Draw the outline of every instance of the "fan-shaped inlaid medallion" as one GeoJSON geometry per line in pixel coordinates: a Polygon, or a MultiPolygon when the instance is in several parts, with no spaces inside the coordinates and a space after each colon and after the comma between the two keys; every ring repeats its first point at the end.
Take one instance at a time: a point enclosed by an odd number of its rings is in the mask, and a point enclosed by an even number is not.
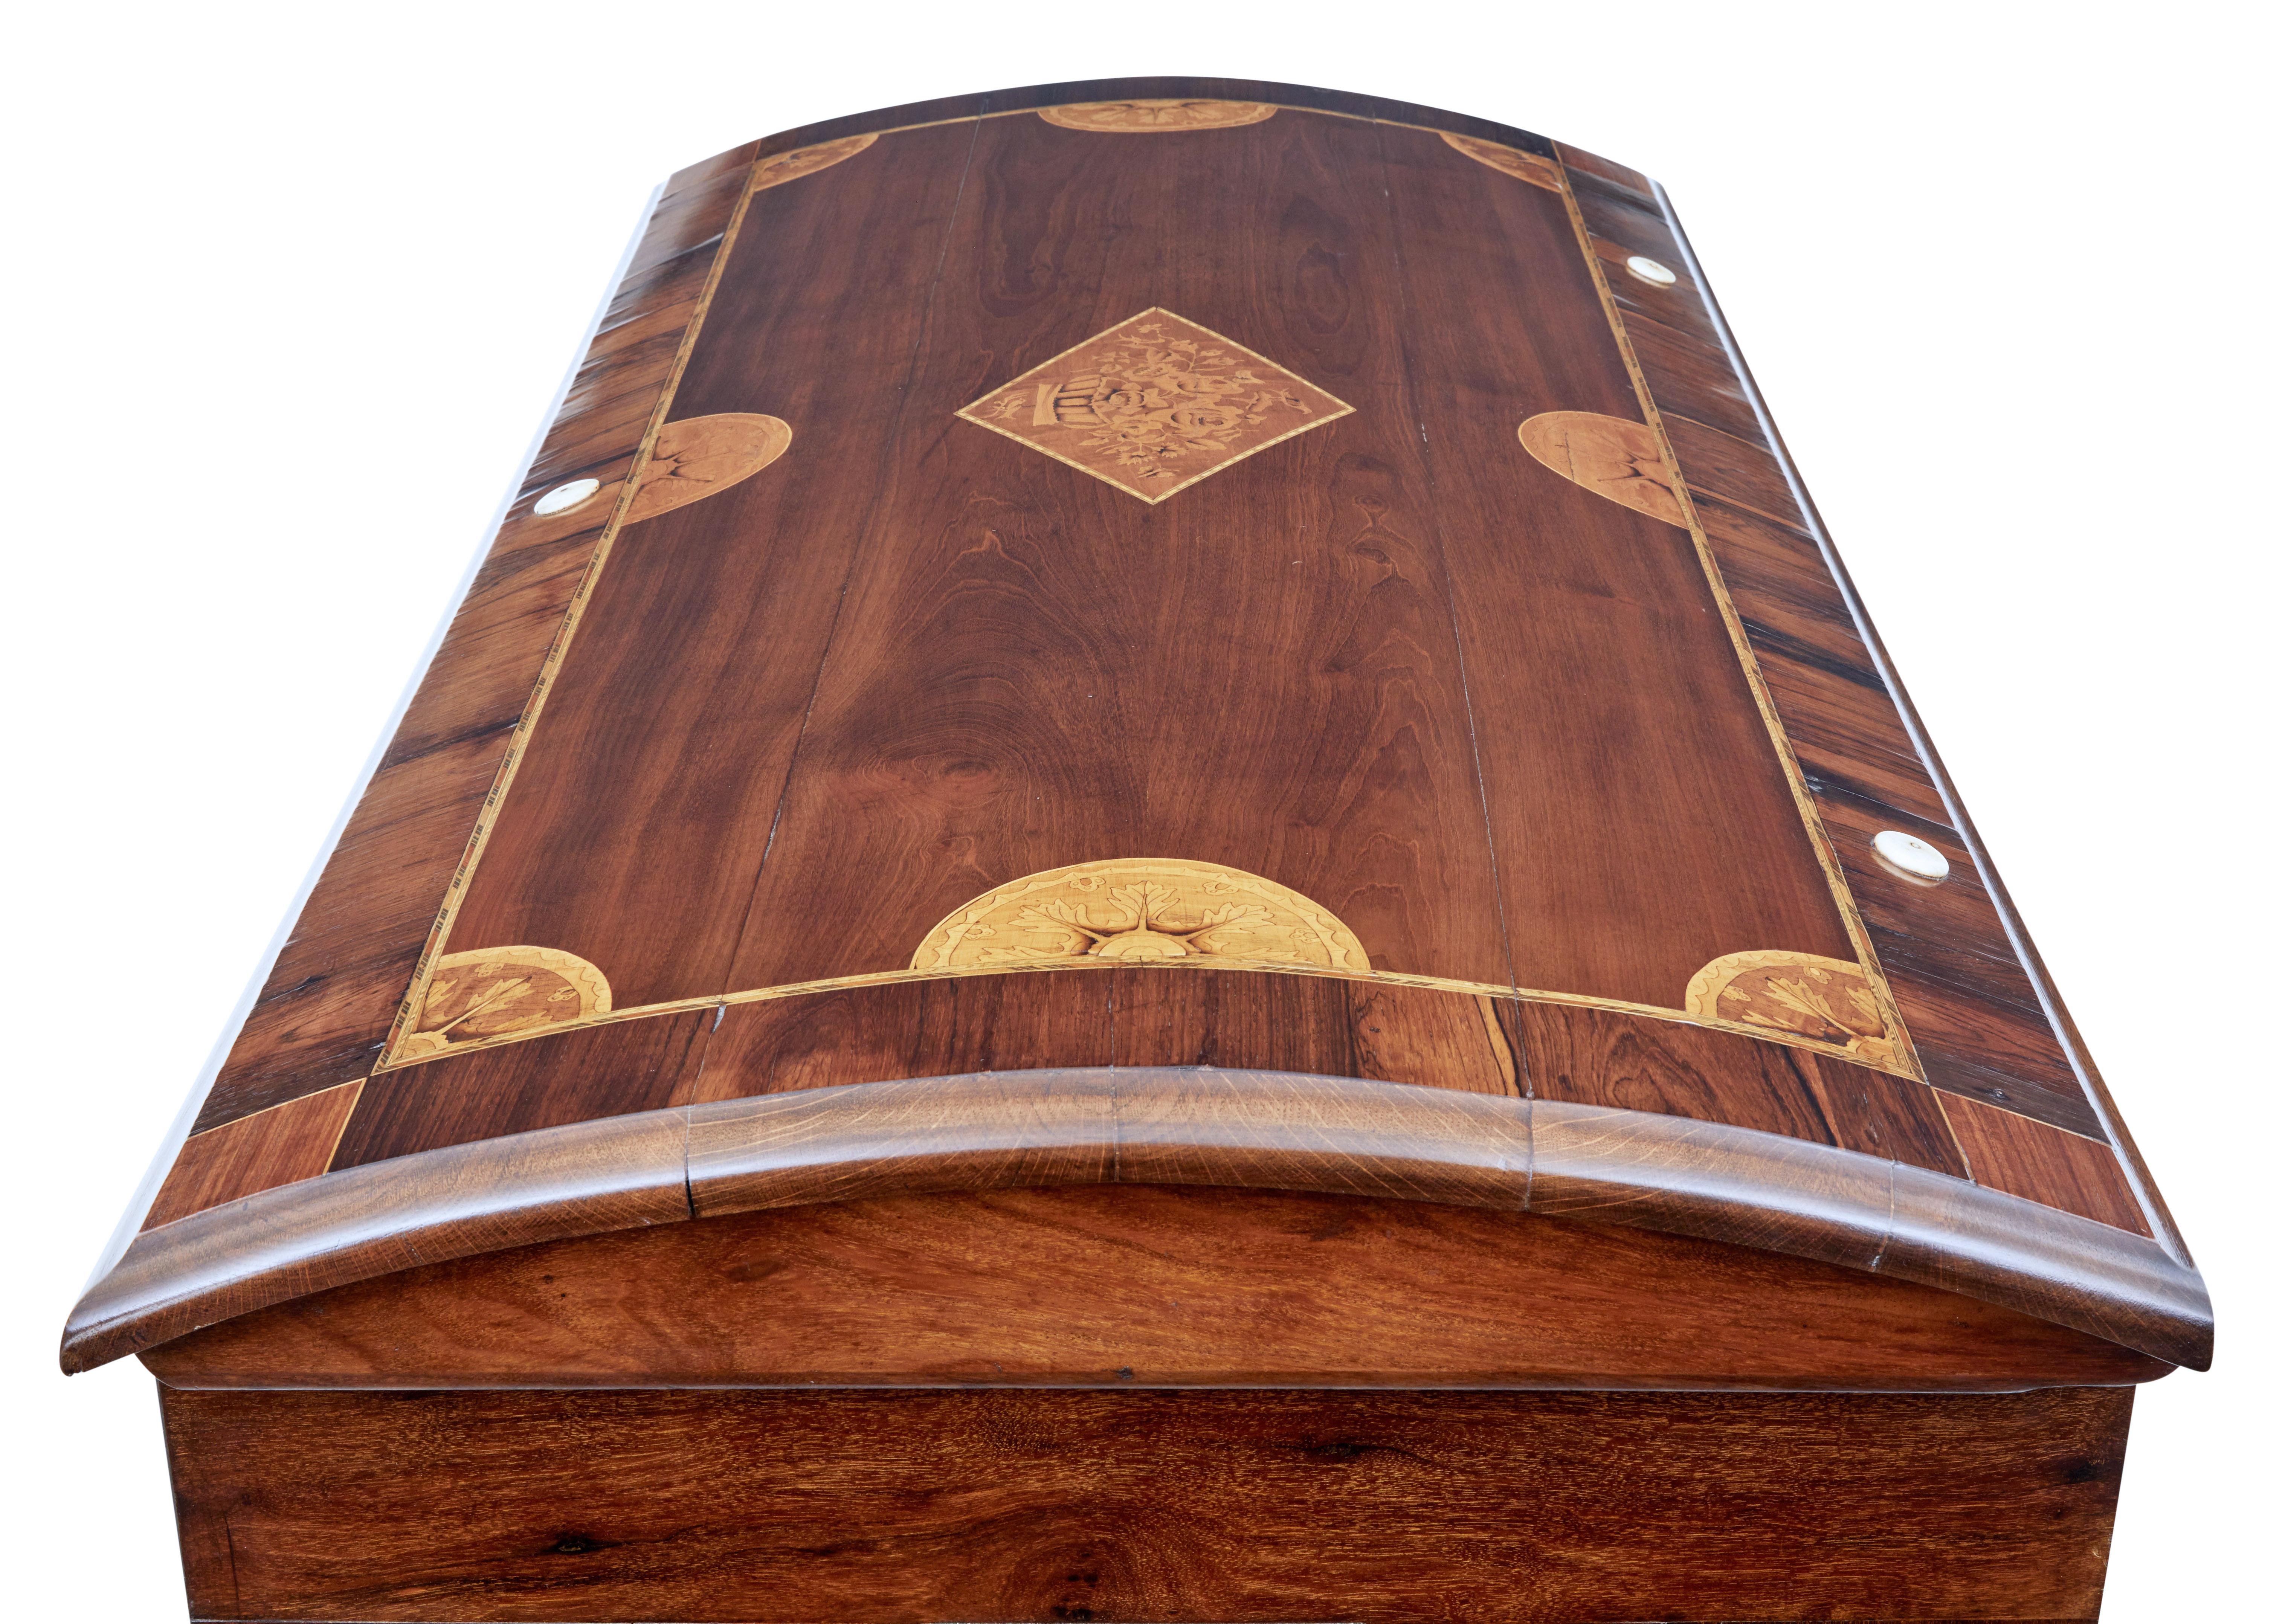
{"type": "Polygon", "coordinates": [[[1277,110],[1275,106],[1261,103],[1207,100],[1161,99],[1073,104],[1040,109],[1041,118],[1062,128],[1099,132],[1158,132],[1222,129],[1247,125],[1271,118],[1277,110]]]}
{"type": "Polygon", "coordinates": [[[842,162],[873,146],[877,135],[866,133],[799,148],[761,161],[757,166],[751,189],[760,191],[792,181],[842,162]]]}
{"type": "Polygon", "coordinates": [[[930,932],[913,957],[915,969],[937,969],[1053,964],[1094,959],[1132,963],[1169,962],[1192,958],[1221,958],[1363,973],[1371,967],[1359,939],[1333,914],[1291,888],[1243,871],[1181,859],[1114,859],[1042,872],[997,888],[956,911],[930,932]]]}
{"type": "Polygon", "coordinates": [[[629,524],[650,518],[719,493],[767,467],[785,452],[792,439],[791,426],[776,417],[756,413],[722,413],[671,422],[661,427],[627,515],[629,524]]]}
{"type": "Polygon", "coordinates": [[[1763,950],[1727,954],[1711,961],[1694,975],[1685,993],[1685,1008],[1696,1019],[1762,1029],[1840,1047],[1871,1064],[1895,1067],[1901,1058],[1863,968],[1855,963],[1794,951],[1763,950]]]}
{"type": "Polygon", "coordinates": [[[1521,180],[1554,191],[1562,191],[1556,164],[1553,160],[1488,140],[1445,131],[1442,137],[1449,146],[1482,163],[1521,180]]]}
{"type": "Polygon", "coordinates": [[[576,954],[544,947],[517,945],[451,953],[438,960],[423,991],[420,1012],[410,1032],[401,1040],[393,1060],[402,1061],[433,1055],[456,1046],[574,1023],[611,1011],[611,988],[600,969],[576,954]]]}
{"type": "Polygon", "coordinates": [[[1521,444],[1540,463],[1585,489],[1667,523],[1682,526],[1687,523],[1657,436],[1647,424],[1588,411],[1552,411],[1526,419],[1517,430],[1521,444]]]}

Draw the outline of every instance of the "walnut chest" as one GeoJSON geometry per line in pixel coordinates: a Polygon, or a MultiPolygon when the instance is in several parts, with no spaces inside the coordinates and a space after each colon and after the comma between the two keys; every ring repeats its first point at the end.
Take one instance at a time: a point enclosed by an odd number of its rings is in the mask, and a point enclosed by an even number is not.
{"type": "Polygon", "coordinates": [[[995,92],[856,116],[749,144],[667,182],[556,421],[242,1031],[63,1339],[67,1370],[137,1354],[159,1379],[192,1614],[200,1620],[1182,1622],[2094,1619],[2134,1385],[2210,1357],[2208,1297],[1852,593],[1662,194],[1636,172],[1503,124],[1345,93],[1223,80],[1124,80],[995,92]]]}

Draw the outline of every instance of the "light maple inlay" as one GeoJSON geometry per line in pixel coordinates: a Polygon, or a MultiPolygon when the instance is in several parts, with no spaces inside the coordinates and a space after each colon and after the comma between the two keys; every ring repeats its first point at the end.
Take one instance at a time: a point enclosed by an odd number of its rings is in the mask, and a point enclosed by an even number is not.
{"type": "Polygon", "coordinates": [[[866,133],[789,151],[761,162],[756,166],[751,190],[759,191],[791,181],[846,160],[872,146],[878,138],[875,133],[866,133]]]}
{"type": "Polygon", "coordinates": [[[1836,1045],[1874,1065],[1895,1069],[1902,1062],[1899,1047],[1887,1029],[1879,1003],[1862,966],[1798,951],[1760,950],[1722,955],[1704,967],[1689,982],[1683,1002],[1687,1012],[1696,1018],[1836,1045]]]}
{"type": "Polygon", "coordinates": [[[1061,353],[962,409],[957,415],[1156,504],[1274,444],[1349,414],[1354,409],[1280,365],[1195,322],[1155,306],[1061,353]]]}
{"type": "Polygon", "coordinates": [[[578,955],[546,947],[514,945],[449,954],[439,959],[424,991],[413,1030],[401,1039],[391,1060],[401,1061],[433,1055],[457,1046],[576,1023],[611,1011],[611,991],[604,973],[578,955]]]}
{"type": "Polygon", "coordinates": [[[625,519],[631,524],[719,493],[768,466],[785,452],[792,439],[791,426],[776,417],[754,413],[722,413],[671,422],[661,426],[625,519]]]}
{"type": "Polygon", "coordinates": [[[1518,430],[1519,442],[1537,461],[1585,489],[1669,524],[1685,528],[1688,523],[1673,488],[1659,438],[1648,425],[1604,414],[1569,410],[1542,413],[1522,422],[1518,430]]]}
{"type": "Polygon", "coordinates": [[[1210,100],[1139,100],[1075,104],[1040,109],[1040,116],[1048,123],[1065,128],[1098,132],[1160,132],[1221,129],[1259,123],[1272,117],[1278,109],[1270,104],[1210,100]]]}
{"type": "Polygon", "coordinates": [[[1179,859],[1116,859],[1077,864],[1030,875],[996,888],[956,911],[930,932],[913,957],[917,970],[1001,966],[1042,966],[1088,959],[1147,963],[1208,956],[1366,973],[1370,967],[1363,946],[1338,918],[1298,892],[1257,875],[1214,864],[1179,859]]]}
{"type": "Polygon", "coordinates": [[[1548,159],[1490,141],[1449,132],[1441,132],[1446,144],[1482,163],[1512,177],[1554,192],[1563,190],[1555,163],[1548,159]]]}

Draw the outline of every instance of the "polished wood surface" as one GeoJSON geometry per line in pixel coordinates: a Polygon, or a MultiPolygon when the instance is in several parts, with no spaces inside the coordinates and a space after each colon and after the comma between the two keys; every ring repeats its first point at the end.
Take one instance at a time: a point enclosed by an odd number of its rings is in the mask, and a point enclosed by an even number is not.
{"type": "Polygon", "coordinates": [[[1894,1158],[1929,1170],[1962,1176],[1966,1169],[1932,1090],[1920,1084],[1839,1059],[1737,1036],[1603,1010],[1520,1003],[1498,1007],[1527,1090],[1536,1098],[1655,1112],[1737,1126],[1894,1158]]]}
{"type": "Polygon", "coordinates": [[[2181,1365],[2206,1365],[2213,1328],[2202,1280],[2146,1238],[1903,1163],[1799,1139],[1650,1113],[1334,1078],[1180,1068],[1106,1070],[1010,1072],[822,1088],[613,1118],[441,1149],[254,1196],[145,1234],[75,1310],[63,1341],[66,1369],[83,1369],[241,1314],[404,1268],[546,1239],[750,1211],[942,1191],[1114,1183],[1211,1185],[1392,1198],[1626,1224],[1785,1254],[1957,1291],[2181,1365]]]}
{"type": "Polygon", "coordinates": [[[1641,1620],[2094,1620],[2119,1479],[2131,1392],[2073,1388],[2014,1395],[1120,1392],[673,1392],[307,1393],[162,1392],[194,1613],[201,1619],[841,1620],[1155,1619],[1404,1621],[1641,1620]]]}
{"type": "Polygon", "coordinates": [[[142,1226],[149,1230],[259,1191],[321,1176],[330,1165],[364,1081],[354,1080],[235,1119],[189,1137],[175,1159],[142,1226]]]}
{"type": "MultiPolygon", "coordinates": [[[[1667,1008],[1719,947],[1848,959],[1815,862],[1797,914],[1737,917],[1696,941],[1677,904],[1776,905],[1789,760],[1758,743],[1757,695],[1768,692],[1819,813],[1794,862],[1832,846],[1912,1032],[1863,1056],[2101,1143],[2117,1136],[2082,1087],[1903,721],[1659,202],[1641,177],[1511,131],[1312,92],[1263,98],[1096,98],[1070,120],[999,115],[1005,103],[766,142],[688,171],[671,186],[555,440],[634,437],[621,463],[547,450],[531,486],[600,474],[604,493],[552,521],[512,512],[501,553],[550,544],[566,561],[515,624],[574,612],[551,642],[500,636],[473,620],[448,644],[520,697],[521,728],[465,726],[498,802],[467,842],[433,954],[527,941],[595,962],[622,1009],[893,967],[920,931],[896,906],[941,911],[979,880],[1143,844],[1275,870],[1362,931],[1377,969],[1667,1008]],[[936,393],[1041,368],[1136,302],[1280,349],[1223,351],[1305,389],[1343,389],[1347,416],[1196,476],[1192,506],[1092,511],[1094,560],[1040,545],[1069,491],[1045,456],[943,429],[936,393]],[[1231,283],[1232,258],[1128,259],[1086,210],[1146,213],[1181,193],[1194,239],[1249,244],[1271,279],[1231,283]],[[1533,475],[1625,442],[1629,476],[1654,496],[1574,507],[1533,475]],[[1324,532],[1271,598],[1254,592],[1246,553],[1182,539],[1204,522],[1219,533],[1324,532]],[[1871,823],[1905,826],[1958,856],[1948,887],[1912,888],[1866,855],[1871,823]],[[1702,531],[1753,657],[1744,687],[1696,578],[1702,531]],[[1069,625],[1054,685],[1029,667],[990,675],[990,646],[1069,625]],[[1210,808],[1285,808],[1306,843],[1264,849],[1210,808]],[[1208,217],[1177,179],[1212,132],[1227,180],[1208,217]],[[995,488],[1002,516],[968,538],[935,491],[995,488]],[[1359,685],[1265,686],[1274,645],[1359,685]],[[1309,511],[1246,517],[1264,481],[1323,491],[1309,511]],[[1582,705],[1539,703],[1585,671],[1640,673],[1582,705]],[[1021,806],[1052,820],[997,858],[992,821],[1021,806]],[[1258,781],[1169,799],[1141,785],[1203,784],[1243,760],[1258,781]],[[1123,575],[1171,548],[1226,575],[1123,575]],[[1631,251],[1677,262],[1667,289],[1614,271],[1631,251]],[[1586,619],[1495,613],[1522,595],[1592,610],[1586,619]],[[884,435],[862,402],[886,386],[907,402],[884,435]],[[1132,711],[1183,720],[1156,744],[1117,721],[1132,711]],[[935,880],[899,841],[962,855],[935,880]],[[773,635],[743,635],[767,580],[773,635]],[[1342,868],[1368,851],[1406,856],[1401,869],[1342,868]],[[1036,195],[1083,200],[1047,227],[1036,195]],[[1594,795],[1552,767],[1572,760],[1596,777],[1594,795]],[[1498,386],[1478,366],[1497,353],[1519,374],[1498,386]],[[647,645],[640,628],[673,620],[671,649],[647,645]],[[1472,438],[1517,431],[1534,457],[1472,438]],[[644,457],[630,503],[611,482],[644,457]],[[1438,822],[1482,804],[1484,829],[1438,822]],[[1186,696],[1217,694],[1214,728],[1186,696]],[[804,603],[838,606],[806,633],[804,603]],[[832,483],[871,458],[876,479],[832,483]],[[616,719],[639,693],[641,728],[616,719]]],[[[544,1104],[512,1077],[498,1107],[449,1122],[390,1087],[366,1092],[341,1165],[657,1102],[611,1060],[544,1104]]],[[[297,1083],[283,1076],[336,1022],[302,1018],[296,998],[346,999],[358,978],[294,962],[281,972],[202,1118],[202,1127],[371,1069],[342,1045],[297,1083]],[[273,1012],[296,1015],[290,1043],[261,1036],[273,1012]]],[[[2085,1168],[2057,1204],[2150,1232],[2156,1206],[2131,1174],[2095,1200],[2085,1168]]],[[[666,1033],[605,1042],[702,1073],[708,1039],[666,1033]]],[[[1772,1126],[1746,1079],[1696,1107],[1711,1119],[1772,1126]]],[[[1919,1160],[1957,1159],[1908,1095],[1919,1160]]],[[[393,884],[422,871],[391,815],[393,884]]],[[[497,615],[505,567],[481,582],[470,614],[497,615]]],[[[2018,1157],[2017,1168],[2086,1163],[2069,1146],[2018,1157]]],[[[329,919],[374,917],[328,892],[329,919]]]]}
{"type": "Polygon", "coordinates": [[[863,989],[734,1007],[711,1041],[704,1068],[688,1079],[684,1097],[692,1103],[723,1101],[809,1087],[920,1076],[1061,1066],[1206,1066],[1300,1071],[1514,1095],[1522,1093],[1506,1045],[1488,1023],[1485,1001],[1470,995],[1295,976],[1249,985],[1224,975],[1116,968],[1065,976],[1053,985],[1025,986],[1001,976],[863,989]]]}
{"type": "Polygon", "coordinates": [[[952,1193],[773,1209],[489,1253],[392,1274],[249,1313],[148,1351],[143,1360],[170,1387],[205,1389],[947,1386],[1723,1389],[1988,1390],[2139,1382],[2173,1367],[2084,1333],[1902,1279],[1655,1231],[1393,1198],[1251,1190],[1106,1185],[952,1193]]]}
{"type": "Polygon", "coordinates": [[[375,1076],[364,1085],[371,1093],[342,1135],[331,1166],[338,1171],[427,1150],[669,1106],[693,1054],[709,1040],[709,1016],[694,1012],[656,1019],[597,1025],[535,1042],[515,1044],[375,1076]]]}
{"type": "Polygon", "coordinates": [[[669,181],[524,487],[135,1238],[70,1316],[67,1371],[139,1352],[160,1375],[194,1613],[213,1619],[2094,1619],[2133,1384],[2211,1358],[2209,1299],[1812,510],[1664,196],[1635,171],[1498,123],[1336,92],[1212,79],[1038,85],[859,115],[751,143],[669,181]],[[1927,840],[1952,867],[1934,880],[1877,858],[1883,831],[1927,840]]]}
{"type": "MultiPolygon", "coordinates": [[[[682,999],[747,1031],[804,1022],[743,1001],[817,978],[895,975],[933,917],[1011,875],[1140,848],[1238,863],[1338,913],[1393,991],[1322,995],[1282,983],[1153,989],[1150,1005],[1213,1002],[1224,1029],[1285,1026],[1293,1002],[1403,1004],[1407,975],[1501,999],[1506,1025],[1574,1031],[1572,1003],[1679,1009],[1689,979],[1725,951],[1850,964],[1855,930],[1881,962],[1863,1063],[2013,1112],[2006,1189],[2177,1244],[2109,1118],[1913,728],[1658,196],[1633,172],[1484,122],[1328,92],[1213,83],[1255,94],[1084,97],[1049,121],[1060,86],[904,109],[772,138],[675,178],[502,541],[326,880],[201,1117],[202,1129],[368,1075],[385,1054],[384,986],[435,990],[409,967],[528,944],[594,967],[617,1011],[659,1008],[671,1025],[471,1071],[478,1099],[385,1066],[361,1094],[337,1166],[726,1091],[783,1065],[674,1012],[682,999]],[[1249,384],[1190,363],[1189,399],[1283,412],[1266,379],[1347,410],[1201,468],[1172,501],[1071,489],[1074,456],[1026,442],[1066,385],[1056,358],[1142,310],[1163,343],[1199,333],[1249,384]],[[1914,832],[1953,857],[1947,885],[1919,888],[1871,859],[1877,827],[1914,832]],[[1217,254],[1124,255],[1119,234],[1181,198],[1187,242],[1232,244],[1217,254]],[[1017,438],[957,421],[963,404],[1042,377],[1017,438]],[[604,488],[569,513],[534,518],[529,497],[584,474],[604,488]],[[1295,561],[1255,558],[1231,536],[1314,536],[1295,561]],[[1207,214],[1184,176],[1211,160],[1222,178],[1207,214]],[[1621,270],[1635,252],[1678,272],[1664,289],[1621,270]],[[1814,821],[1793,833],[1792,760],[1814,821]],[[412,942],[441,902],[449,930],[412,942]]],[[[1827,1071],[1818,1039],[1839,1003],[1776,1041],[1815,1051],[1704,1079],[1686,1114],[1865,1147],[1978,1177],[1920,1086],[1861,1085],[1863,1127],[1772,1103],[1771,1069],[1827,1071]]],[[[402,1019],[397,1061],[600,1015],[528,991],[516,1007],[402,1019]]],[[[1056,1013],[1070,990],[1040,982],[973,995],[1045,1036],[1019,1064],[1097,1064],[1056,1013]]],[[[1386,1077],[1405,1066],[1254,1047],[1222,1063],[1386,1077]]],[[[198,1190],[258,1188],[257,1167],[175,1181],[165,1215],[198,1190]]],[[[1475,1057],[1413,1066],[1419,1081],[1485,1087],[1475,1057]]]]}
{"type": "Polygon", "coordinates": [[[1966,1097],[1950,1095],[1942,1105],[1974,1177],[1981,1183],[2014,1194],[2038,1193],[2035,1198],[2048,1205],[2141,1234],[2152,1233],[2118,1163],[2102,1144],[1966,1097]]]}
{"type": "Polygon", "coordinates": [[[359,1170],[257,1193],[139,1235],[116,1266],[81,1301],[66,1329],[61,1363],[68,1373],[87,1369],[201,1325],[332,1286],[425,1262],[549,1238],[686,1220],[691,1210],[685,1181],[683,1114],[668,1112],[624,1116],[448,1148],[380,1173],[359,1170]]]}

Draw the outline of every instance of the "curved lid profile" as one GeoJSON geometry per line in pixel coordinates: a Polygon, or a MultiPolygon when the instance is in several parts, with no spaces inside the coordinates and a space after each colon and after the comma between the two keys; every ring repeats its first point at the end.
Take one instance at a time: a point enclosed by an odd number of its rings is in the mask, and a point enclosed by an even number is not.
{"type": "Polygon", "coordinates": [[[438,1258],[765,1206],[1029,1182],[1226,1184],[1383,1194],[1669,1230],[1903,1277],[1998,1302],[2182,1365],[2208,1359],[2206,1293],[1847,583],[1663,194],[1637,172],[1507,125],[1328,90],[1223,80],[1154,78],[1030,87],[862,115],[755,141],[669,179],[501,531],[123,1255],[107,1261],[65,1337],[75,1369],[255,1308],[438,1258]]]}

